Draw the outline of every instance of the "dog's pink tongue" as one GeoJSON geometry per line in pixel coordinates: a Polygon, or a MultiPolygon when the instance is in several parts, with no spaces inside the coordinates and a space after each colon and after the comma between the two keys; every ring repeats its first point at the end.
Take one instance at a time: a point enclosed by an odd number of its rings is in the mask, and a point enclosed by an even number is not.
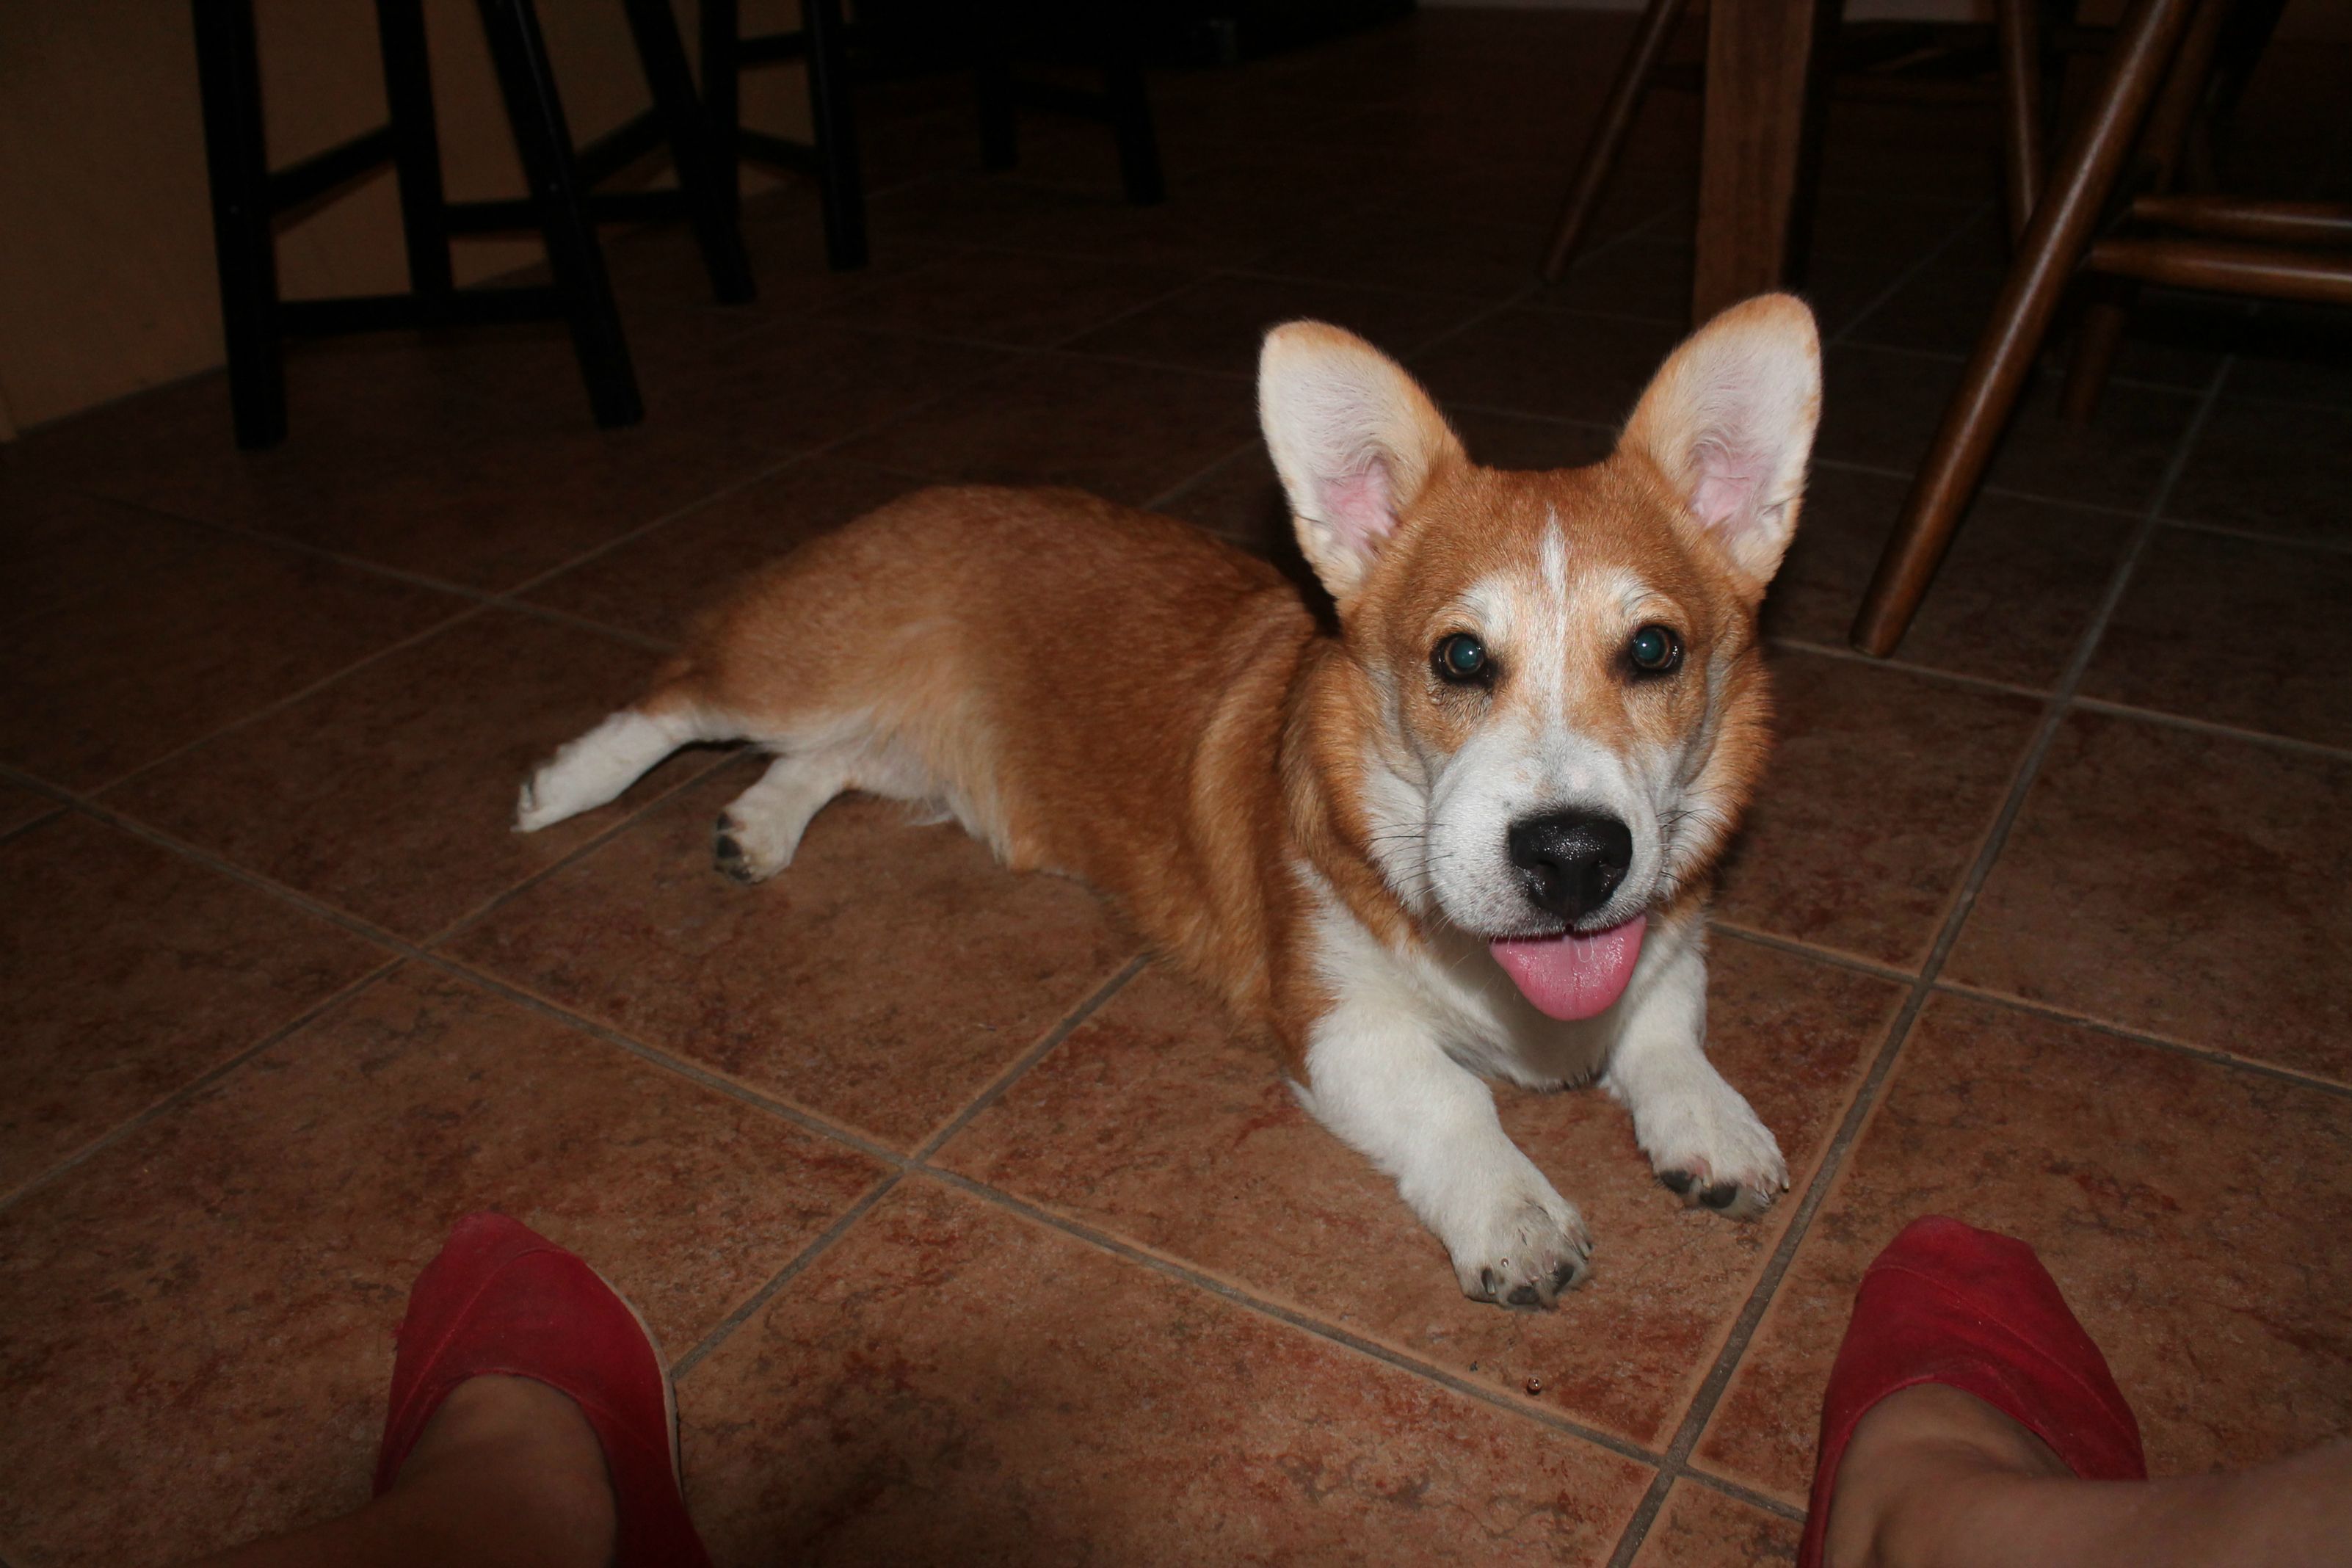
{"type": "Polygon", "coordinates": [[[1573,1020],[1593,1017],[1613,1005],[1629,983],[1642,947],[1647,918],[1639,916],[1623,923],[1592,934],[1568,933],[1558,937],[1496,940],[1489,945],[1494,957],[1533,1005],[1554,1019],[1573,1020]]]}

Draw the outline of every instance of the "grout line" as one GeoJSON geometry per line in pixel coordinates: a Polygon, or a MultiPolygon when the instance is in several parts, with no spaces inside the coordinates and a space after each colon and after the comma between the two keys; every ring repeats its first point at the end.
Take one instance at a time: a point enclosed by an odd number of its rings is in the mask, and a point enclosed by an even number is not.
{"type": "Polygon", "coordinates": [[[1687,1467],[1675,1479],[1699,1485],[1764,1512],[1801,1527],[1807,1519],[1805,1510],[1730,1479],[1694,1467],[1687,1467]]]}
{"type": "Polygon", "coordinates": [[[1799,637],[1771,633],[1764,639],[1769,648],[1780,649],[1884,669],[1891,669],[1919,678],[1985,693],[2021,697],[2038,703],[2047,702],[2051,694],[2049,690],[1979,676],[1958,670],[1891,658],[1877,658],[1847,646],[1824,644],[1799,637]]]}
{"type": "Polygon", "coordinates": [[[2144,722],[2159,727],[2179,730],[2335,761],[2352,761],[2352,746],[2338,746],[2107,700],[2077,696],[2073,702],[2074,709],[2144,722]]]}
{"type": "Polygon", "coordinates": [[[28,832],[61,815],[67,808],[51,802],[29,818],[4,830],[0,830],[0,843],[5,843],[28,832]]]}
{"type": "Polygon", "coordinates": [[[2287,535],[2253,528],[2172,517],[2165,520],[2165,526],[2172,529],[2231,538],[2266,544],[2334,554],[2352,553],[2352,535],[2340,540],[2287,535]]]}
{"type": "Polygon", "coordinates": [[[903,1180],[904,1170],[892,1171],[835,1220],[833,1224],[742,1301],[689,1351],[670,1363],[667,1373],[673,1389],[783,1288],[821,1257],[903,1180]]]}
{"type": "Polygon", "coordinates": [[[0,1196],[0,1214],[186,1103],[262,1053],[283,1042],[331,1010],[363,992],[407,963],[407,956],[395,952],[345,984],[326,994],[257,1040],[228,1056],[57,1162],[47,1166],[0,1196]]]}
{"type": "Polygon", "coordinates": [[[558,1022],[568,1028],[619,1048],[685,1079],[784,1121],[803,1131],[846,1146],[895,1170],[907,1167],[908,1156],[845,1124],[656,1046],[643,1042],[622,1031],[537,994],[493,972],[443,953],[418,953],[416,960],[558,1022]]]}
{"type": "Polygon", "coordinates": [[[1262,446],[1262,437],[1253,436],[1171,486],[1142,502],[1139,510],[1159,513],[1180,499],[1195,485],[1228,464],[1245,456],[1262,446]]]}
{"type": "Polygon", "coordinates": [[[1957,222],[1941,241],[1931,247],[1868,300],[1832,334],[1824,347],[1842,345],[1854,341],[1853,334],[1893,298],[1945,255],[1995,208],[1996,203],[1985,201],[1978,203],[1972,211],[1957,222]]]}
{"type": "Polygon", "coordinates": [[[963,1128],[992,1106],[1026,1073],[1108,1002],[1148,966],[1150,954],[1139,952],[1003,1070],[967,1105],[919,1147],[913,1157],[916,1163],[924,1165],[963,1128]]]}
{"type": "Polygon", "coordinates": [[[2068,1025],[2127,1042],[2193,1058],[2211,1065],[2237,1069],[2340,1098],[2352,1099],[2352,1084],[2146,1030],[2085,1013],[1963,981],[1938,978],[1937,991],[2068,1025]]]}
{"type": "Polygon", "coordinates": [[[404,651],[409,650],[485,614],[493,606],[484,603],[475,603],[412,634],[390,643],[328,674],[227,721],[200,736],[76,795],[81,805],[164,766],[213,742],[289,709],[345,679],[404,651]]]}
{"type": "MultiPolygon", "coordinates": [[[[435,951],[477,925],[519,896],[583,859],[645,820],[652,812],[749,755],[758,754],[747,748],[724,744],[691,743],[669,754],[676,756],[704,752],[700,766],[686,765],[677,780],[649,795],[636,805],[626,808],[607,826],[546,865],[533,870],[414,943],[420,953],[435,951]]],[[[634,787],[662,764],[657,763],[629,787],[634,787]]]]}
{"type": "Polygon", "coordinates": [[[911,1172],[936,1173],[927,1162],[933,1154],[1146,967],[1149,955],[1138,954],[1065,1016],[909,1158],[875,1148],[893,1163],[890,1173],[840,1217],[824,1233],[729,1314],[669,1370],[673,1384],[682,1379],[725,1342],[783,1287],[803,1271],[911,1172]]]}
{"type": "Polygon", "coordinates": [[[1237,1306],[1491,1406],[1523,1416],[1645,1466],[1658,1466],[1662,1456],[1616,1434],[1580,1422],[1550,1407],[1526,1404],[1490,1385],[1482,1384],[1440,1364],[1426,1362],[1309,1314],[1257,1295],[1244,1288],[1148,1249],[1078,1220],[1055,1213],[974,1178],[938,1167],[922,1166],[919,1173],[1039,1225],[1079,1239],[1102,1251],[1184,1282],[1237,1306]]]}
{"type": "Polygon", "coordinates": [[[1745,943],[1782,952],[1847,971],[1909,985],[1916,982],[1917,972],[1853,952],[1774,933],[1759,928],[1726,921],[1710,913],[1706,920],[1708,931],[1745,943]]]}
{"type": "Polygon", "coordinates": [[[1665,1463],[1612,1553],[1609,1568],[1623,1568],[1640,1549],[1675,1475],[1685,1472],[1698,1440],[1711,1421],[1738,1365],[1861,1134],[1905,1047],[2053,743],[2085,671],[2226,382],[2232,361],[2225,356],[2215,371],[2155,491],[2045,709],[2044,714],[2012,775],[2011,785],[1943,919],[1930,951],[1783,1232],[1668,1447],[1665,1463]]]}

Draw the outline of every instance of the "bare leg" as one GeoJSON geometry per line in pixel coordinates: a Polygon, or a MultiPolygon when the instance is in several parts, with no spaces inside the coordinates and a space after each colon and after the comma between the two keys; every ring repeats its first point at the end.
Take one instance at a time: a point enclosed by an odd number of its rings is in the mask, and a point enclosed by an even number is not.
{"type": "Polygon", "coordinates": [[[2314,1568],[2352,1563],[2352,1444],[2338,1443],[2244,1472],[2139,1481],[2081,1481],[2027,1428],[1969,1394],[1937,1384],[1898,1392],[1872,1409],[1856,1428],[1838,1472],[1825,1555],[1829,1568],[1983,1568],[2022,1563],[2080,1568],[2314,1568]]]}
{"type": "Polygon", "coordinates": [[[612,1559],[615,1539],[614,1504],[599,1441],[572,1398],[546,1384],[518,1377],[478,1376],[457,1386],[433,1415],[389,1490],[350,1514],[285,1536],[247,1544],[203,1560],[202,1568],[281,1568],[331,1563],[361,1568],[405,1568],[417,1563],[463,1563],[485,1568],[599,1568],[612,1559]]]}

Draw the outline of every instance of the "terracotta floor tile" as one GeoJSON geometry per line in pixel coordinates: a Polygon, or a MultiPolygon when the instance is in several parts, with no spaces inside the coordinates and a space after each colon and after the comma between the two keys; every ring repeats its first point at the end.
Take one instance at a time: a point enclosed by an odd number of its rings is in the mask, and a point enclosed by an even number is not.
{"type": "Polygon", "coordinates": [[[2352,409],[2296,405],[2224,397],[2213,411],[2168,504],[2168,517],[2229,526],[2298,540],[2341,544],[2352,541],[2352,512],[2345,500],[2352,480],[2352,409]]]}
{"type": "MultiPolygon", "coordinates": [[[[1787,1205],[1753,1227],[1681,1207],[1658,1184],[1634,1144],[1626,1115],[1598,1092],[1501,1095],[1506,1127],[1585,1215],[1596,1240],[1595,1276],[1551,1313],[1517,1313],[1465,1300],[1442,1247],[1399,1201],[1392,1184],[1297,1108],[1270,1052],[1243,1038],[1206,994],[1158,971],[1132,983],[946,1146],[940,1162],[982,1181],[1198,1266],[1518,1398],[1535,1378],[1539,1404],[1646,1445],[1666,1442],[1780,1227],[1787,1205]]],[[[1711,1054],[1780,1139],[1799,1187],[1878,1042],[1899,994],[1890,984],[1727,939],[1717,943],[1710,983],[1711,1054]]]]}
{"type": "Polygon", "coordinates": [[[511,901],[453,942],[452,952],[647,1043],[704,1063],[902,1149],[916,1147],[1128,961],[1138,948],[1093,894],[1068,879],[1011,873],[954,826],[910,826],[902,806],[862,798],[838,802],[815,819],[792,867],[754,889],[729,881],[711,866],[711,823],[756,773],[740,764],[697,784],[616,840],[511,901]]]}
{"type": "Polygon", "coordinates": [[[1254,391],[1246,379],[1045,354],[966,389],[843,449],[844,456],[961,481],[1070,485],[1132,504],[1140,502],[1203,468],[1255,430],[1254,391]]]}
{"type": "Polygon", "coordinates": [[[0,836],[10,835],[54,814],[60,808],[58,802],[50,796],[0,780],[0,836]]]}
{"type": "Polygon", "coordinates": [[[1546,285],[1529,302],[1535,306],[1643,317],[1685,328],[1689,319],[1694,262],[1689,237],[1661,231],[1656,237],[1640,237],[1612,245],[1589,238],[1558,282],[1546,285]]]}
{"type": "Polygon", "coordinates": [[[1486,307],[1475,298],[1252,276],[1220,276],[1196,285],[1183,293],[1087,334],[1069,346],[1076,350],[1201,370],[1255,375],[1260,346],[1267,329],[1286,321],[1310,319],[1328,321],[1354,331],[1392,356],[1403,356],[1486,307]]]}
{"type": "Polygon", "coordinates": [[[123,575],[112,591],[14,622],[0,653],[0,757],[70,788],[95,788],[467,608],[464,600],[321,559],[224,534],[203,539],[175,561],[123,575]]]}
{"type": "Polygon", "coordinates": [[[957,174],[898,191],[873,202],[870,212],[877,249],[909,238],[932,243],[965,243],[1192,268],[1235,266],[1251,260],[1361,198],[1349,195],[1294,190],[1286,196],[1266,191],[1245,169],[1192,174],[1171,183],[1168,201],[1154,207],[1135,207],[1109,185],[1073,188],[1007,176],[957,174]]]}
{"type": "MultiPolygon", "coordinates": [[[[2079,645],[2136,525],[2130,517],[1985,494],[1974,505],[1895,656],[1902,660],[2039,689],[2053,686],[2079,645]]],[[[1844,648],[1862,598],[1908,491],[1906,480],[1825,466],[1814,469],[1794,544],[1766,599],[1763,622],[1767,633],[1844,648]]]]}
{"type": "Polygon", "coordinates": [[[686,1379],[679,1392],[690,1502],[719,1562],[1198,1563],[1432,1561],[1475,1540],[1482,1562],[1602,1563],[1649,1479],[1645,1468],[1596,1447],[1446,1390],[937,1184],[919,1182],[894,1193],[686,1379]]]}
{"type": "Polygon", "coordinates": [[[703,439],[677,421],[652,421],[621,430],[569,429],[523,435],[502,434],[441,445],[388,473],[360,464],[315,483],[291,483],[221,496],[205,515],[381,564],[490,591],[503,591],[693,501],[762,466],[768,456],[703,439]]]}
{"type": "Polygon", "coordinates": [[[1538,268],[1548,238],[1540,217],[1534,223],[1464,220],[1433,224],[1425,214],[1379,208],[1335,218],[1317,230],[1257,258],[1255,268],[1270,274],[1465,294],[1496,300],[1517,293],[1539,280],[1538,268]]]}
{"type": "Polygon", "coordinates": [[[348,1508],[364,1500],[401,1308],[415,1274],[462,1213],[498,1207],[581,1252],[634,1300],[671,1354],[681,1352],[831,1223],[881,1173],[867,1159],[446,977],[412,968],[375,985],[89,1163],[0,1215],[0,1535],[37,1562],[165,1562],[348,1508]]]}
{"type": "Polygon", "coordinates": [[[2168,1474],[2257,1462],[2339,1436],[2352,1418],[2352,1341],[2339,1306],[2352,1289],[2352,1254],[2311,1241],[2308,1213],[2338,1201],[2352,1142],[2352,1105],[2341,1097],[1972,1000],[1942,994],[1933,1000],[1841,1178],[1794,1261],[1695,1457],[1708,1468],[1801,1504],[1810,1479],[1822,1390],[1864,1266],[1912,1218],[1937,1212],[2020,1237],[2034,1247],[2109,1362],[2140,1423],[2152,1473],[2168,1474]]]}
{"type": "Polygon", "coordinates": [[[2232,368],[2226,393],[2232,398],[2266,398],[2352,408],[2352,331],[2336,310],[2267,301],[2259,311],[2260,332],[2250,350],[2232,368]]]}
{"type": "Polygon", "coordinates": [[[0,1102],[0,1193],[7,1192],[260,1039],[392,956],[389,952],[267,894],[85,816],[68,814],[0,845],[0,992],[11,996],[7,1095],[0,1102]]]}
{"type": "MultiPolygon", "coordinates": [[[[1987,478],[1989,483],[2030,495],[2137,510],[2149,502],[2191,421],[2199,398],[2187,391],[2117,384],[2110,387],[2095,421],[2080,431],[2063,425],[2055,414],[2055,387],[2045,381],[2032,386],[2012,420],[1987,478]]],[[[1916,468],[1937,429],[1962,368],[1960,361],[1851,343],[1832,346],[1825,355],[1823,412],[1816,455],[1909,473],[1916,468]]]]}
{"type": "Polygon", "coordinates": [[[1783,649],[1773,657],[1776,743],[1762,783],[1724,868],[1714,912],[1729,922],[1827,945],[1907,969],[1924,959],[1945,910],[2003,800],[2040,712],[2033,700],[1975,689],[1847,659],[1783,649]]]}
{"type": "Polygon", "coordinates": [[[1946,967],[1947,977],[2338,1080],[2352,1079],[2352,1004],[2341,981],[2352,969],[2352,836],[2341,805],[2352,790],[2352,763],[2093,713],[2074,713],[2061,730],[1946,967]]]}
{"type": "Polygon", "coordinates": [[[1476,408],[1449,411],[1448,418],[1474,461],[1488,467],[1518,469],[1543,469],[1582,466],[1604,459],[1614,447],[1614,423],[1590,422],[1573,423],[1476,408]]]}
{"type": "MultiPolygon", "coordinates": [[[[510,828],[520,782],[558,746],[636,695],[657,657],[592,632],[493,608],[133,780],[106,797],[118,809],[411,938],[423,938],[572,850],[611,821],[579,819],[526,837],[510,828]]],[[[662,765],[623,799],[635,804],[717,760],[709,751],[688,751],[662,765]]]]}
{"type": "Polygon", "coordinates": [[[925,332],[1026,348],[1044,348],[1125,314],[1183,285],[1192,274],[1189,270],[1105,259],[1003,251],[957,251],[924,268],[857,293],[826,312],[833,319],[866,327],[925,332]]]}
{"type": "Polygon", "coordinates": [[[20,478],[9,467],[0,470],[0,624],[119,589],[125,574],[165,566],[196,551],[209,537],[205,531],[175,519],[20,478]]]}
{"type": "Polygon", "coordinates": [[[1253,443],[1187,483],[1160,510],[1190,521],[1269,558],[1286,551],[1296,554],[1294,530],[1286,499],[1265,447],[1253,443]]]}
{"type": "Polygon", "coordinates": [[[2083,688],[2083,694],[2327,744],[2352,747],[2352,555],[2168,528],[2157,533],[2106,627],[2083,688]]]}
{"type": "Polygon", "coordinates": [[[1516,309],[1486,318],[1415,359],[1412,367],[1443,405],[1461,404],[1534,415],[1593,421],[1614,426],[1630,415],[1641,392],[1683,332],[1681,328],[1661,322],[1516,309]]]}
{"type": "Polygon", "coordinates": [[[1699,1481],[1676,1479],[1633,1562],[1634,1568],[1756,1568],[1767,1564],[1795,1563],[1802,1526],[1740,1501],[1699,1481]]]}
{"type": "Polygon", "coordinates": [[[816,456],[696,509],[540,584],[524,596],[533,602],[652,637],[676,641],[686,631],[691,616],[739,584],[749,570],[923,484],[903,475],[845,460],[816,456]]]}
{"type": "Polygon", "coordinates": [[[1004,351],[897,334],[863,331],[824,323],[793,321],[731,340],[698,363],[650,382],[646,389],[647,422],[673,423],[699,440],[774,460],[799,450],[838,440],[952,392],[1013,359],[1004,351]]]}

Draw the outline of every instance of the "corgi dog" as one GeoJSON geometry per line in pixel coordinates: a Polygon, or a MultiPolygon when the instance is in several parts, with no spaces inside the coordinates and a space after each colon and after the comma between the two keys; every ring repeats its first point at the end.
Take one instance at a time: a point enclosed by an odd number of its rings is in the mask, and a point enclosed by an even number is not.
{"type": "Polygon", "coordinates": [[[1478,467],[1417,382],[1360,338],[1312,321],[1276,326],[1264,340],[1258,384],[1262,425],[1305,557],[1336,607],[1336,630],[1275,567],[1180,522],[1068,490],[941,487],[905,497],[757,572],[702,622],[642,699],[563,747],[522,787],[517,826],[529,832],[604,804],[681,744],[744,740],[775,758],[717,821],[718,867],[745,883],[782,871],[814,814],[852,789],[948,813],[1011,867],[1076,875],[1116,898],[1146,935],[1274,1044],[1304,1107],[1383,1172],[1446,1249],[1466,1295],[1509,1307],[1547,1307],[1587,1273],[1591,1245],[1579,1211],[1502,1129],[1486,1079],[1551,1090],[1595,1080],[1630,1112],[1639,1146],[1681,1201],[1752,1217],[1789,1184],[1777,1140],[1705,1054],[1707,880],[1765,759],[1769,705],[1756,615],[1795,529],[1820,404],[1819,338],[1804,303],[1769,294],[1723,312],[1666,359],[1603,462],[1527,473],[1478,467]]]}

